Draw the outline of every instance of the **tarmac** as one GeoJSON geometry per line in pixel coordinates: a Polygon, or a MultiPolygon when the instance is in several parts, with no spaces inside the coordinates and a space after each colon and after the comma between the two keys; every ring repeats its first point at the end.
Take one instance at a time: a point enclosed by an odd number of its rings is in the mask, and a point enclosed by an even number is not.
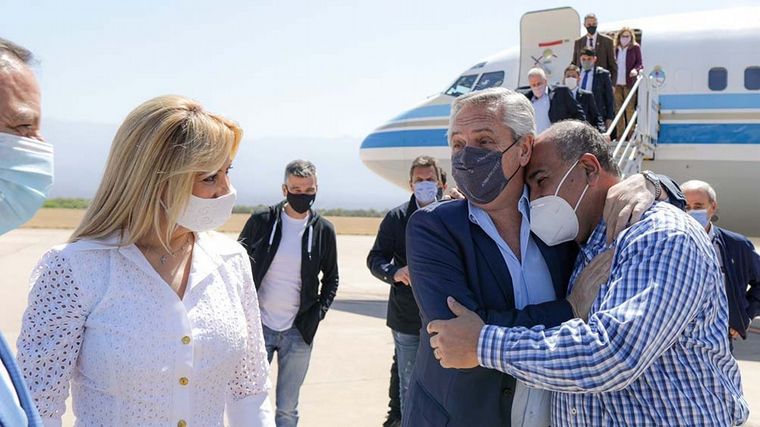
{"type": "MultiPolygon", "coordinates": [[[[391,333],[385,323],[388,287],[370,274],[366,267],[365,258],[373,242],[373,236],[339,235],[338,240],[339,267],[341,281],[335,302],[317,332],[310,367],[300,397],[301,425],[306,427],[337,426],[381,426],[387,410],[389,371],[393,349],[391,333]]],[[[12,344],[19,333],[22,314],[26,306],[29,274],[39,258],[49,247],[65,241],[72,230],[19,229],[0,236],[0,269],[4,276],[0,291],[0,330],[12,344]]],[[[760,427],[760,323],[756,322],[748,340],[735,343],[734,354],[740,366],[745,396],[750,406],[750,421],[744,425],[760,427]]],[[[74,418],[69,408],[63,418],[63,426],[73,426],[74,418]]],[[[272,384],[276,381],[273,373],[272,384]]]]}

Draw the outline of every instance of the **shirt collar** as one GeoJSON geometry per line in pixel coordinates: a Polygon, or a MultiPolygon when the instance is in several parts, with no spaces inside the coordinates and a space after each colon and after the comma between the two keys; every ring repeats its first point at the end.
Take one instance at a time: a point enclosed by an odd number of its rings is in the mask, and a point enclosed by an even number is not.
{"type": "MultiPolygon", "coordinates": [[[[524,185],[523,190],[520,198],[518,202],[518,210],[522,215],[529,223],[530,219],[530,204],[528,192],[528,187],[524,185]]],[[[468,200],[468,215],[471,222],[475,224],[480,225],[477,218],[479,214],[480,215],[485,214],[485,211],[468,200]]]]}
{"type": "Polygon", "coordinates": [[[580,250],[584,257],[589,261],[604,250],[610,246],[606,242],[606,224],[603,219],[595,228],[592,232],[585,244],[580,245],[580,250]]]}

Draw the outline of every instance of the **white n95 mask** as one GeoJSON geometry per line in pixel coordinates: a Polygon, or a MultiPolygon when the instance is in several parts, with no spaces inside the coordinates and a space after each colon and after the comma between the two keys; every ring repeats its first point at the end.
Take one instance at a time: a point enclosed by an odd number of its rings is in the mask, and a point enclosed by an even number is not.
{"type": "Polygon", "coordinates": [[[236,190],[230,186],[230,192],[226,195],[211,199],[201,198],[191,195],[187,205],[184,211],[177,220],[177,224],[194,232],[201,232],[213,230],[223,225],[230,217],[236,201],[236,190]]]}
{"type": "Polygon", "coordinates": [[[42,205],[53,182],[53,145],[36,140],[6,133],[0,133],[0,235],[17,227],[28,221],[42,205]]]}
{"type": "Polygon", "coordinates": [[[578,159],[565,174],[560,182],[554,195],[542,197],[535,200],[530,203],[530,225],[531,231],[549,246],[553,246],[576,239],[579,229],[579,223],[575,212],[582,200],[588,188],[587,184],[574,208],[565,200],[557,195],[562,185],[569,174],[579,162],[578,159]]]}

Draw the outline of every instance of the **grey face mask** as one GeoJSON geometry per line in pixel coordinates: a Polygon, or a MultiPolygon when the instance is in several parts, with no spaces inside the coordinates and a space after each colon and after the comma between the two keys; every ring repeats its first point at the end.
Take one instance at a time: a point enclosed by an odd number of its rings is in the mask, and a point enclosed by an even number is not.
{"type": "Polygon", "coordinates": [[[583,71],[584,70],[590,70],[592,69],[594,64],[593,61],[581,61],[583,71]]]}
{"type": "Polygon", "coordinates": [[[495,151],[481,148],[466,146],[452,156],[452,174],[459,188],[468,200],[478,204],[486,204],[491,202],[501,193],[508,183],[520,169],[520,167],[508,178],[504,176],[502,169],[502,156],[520,140],[518,139],[506,149],[502,151],[495,151]]]}

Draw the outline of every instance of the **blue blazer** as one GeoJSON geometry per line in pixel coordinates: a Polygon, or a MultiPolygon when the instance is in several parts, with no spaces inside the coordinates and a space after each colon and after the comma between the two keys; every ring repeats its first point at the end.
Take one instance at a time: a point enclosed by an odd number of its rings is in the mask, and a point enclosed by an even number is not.
{"type": "Polygon", "coordinates": [[[722,263],[726,281],[726,290],[729,312],[729,326],[737,331],[746,339],[746,332],[752,319],[760,314],[760,258],[751,242],[745,236],[717,227],[714,224],[717,243],[721,248],[722,263]]]}
{"type": "Polygon", "coordinates": [[[12,382],[12,388],[7,390],[4,386],[4,382],[0,381],[0,402],[0,426],[8,427],[17,426],[42,427],[43,423],[38,413],[25,381],[12,353],[10,348],[0,333],[0,369],[6,369],[12,382]],[[16,404],[13,396],[17,397],[21,407],[16,404]]]}
{"type": "Polygon", "coordinates": [[[558,300],[516,309],[510,273],[497,246],[480,227],[470,222],[467,201],[458,200],[431,205],[413,214],[407,228],[407,252],[413,292],[420,310],[422,325],[420,333],[421,341],[411,382],[404,406],[403,425],[408,427],[475,426],[481,427],[510,425],[511,408],[516,380],[507,374],[479,367],[463,370],[442,368],[434,356],[428,341],[427,324],[434,319],[449,319],[453,317],[446,303],[446,297],[451,296],[470,309],[478,313],[487,324],[506,326],[530,326],[542,324],[550,328],[574,317],[570,305],[564,300],[578,247],[573,243],[549,247],[534,235],[534,240],[543,255],[550,272],[558,300]]]}

